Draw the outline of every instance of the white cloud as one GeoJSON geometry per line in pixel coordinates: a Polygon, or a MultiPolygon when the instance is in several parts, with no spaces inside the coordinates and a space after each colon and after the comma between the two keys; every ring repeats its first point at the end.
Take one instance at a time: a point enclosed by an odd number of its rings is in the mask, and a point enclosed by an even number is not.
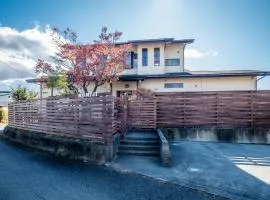
{"type": "Polygon", "coordinates": [[[205,52],[195,49],[186,49],[185,52],[185,58],[192,59],[198,59],[206,57],[214,57],[218,55],[218,52],[216,51],[210,50],[212,51],[205,51],[205,52]]]}
{"type": "Polygon", "coordinates": [[[38,58],[48,60],[50,60],[50,56],[52,56],[56,50],[51,40],[51,30],[49,26],[46,26],[45,30],[41,30],[37,24],[34,28],[32,28],[20,31],[13,28],[9,27],[0,26],[0,85],[5,83],[1,83],[1,81],[6,80],[11,80],[22,79],[26,78],[35,77],[34,67],[38,58]]]}

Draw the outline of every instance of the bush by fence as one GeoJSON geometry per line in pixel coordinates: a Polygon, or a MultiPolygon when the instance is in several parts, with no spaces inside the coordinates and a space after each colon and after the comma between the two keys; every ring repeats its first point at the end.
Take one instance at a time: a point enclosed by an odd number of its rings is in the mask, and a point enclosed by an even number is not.
{"type": "Polygon", "coordinates": [[[8,121],[8,109],[5,107],[0,107],[0,123],[7,123],[8,121]]]}

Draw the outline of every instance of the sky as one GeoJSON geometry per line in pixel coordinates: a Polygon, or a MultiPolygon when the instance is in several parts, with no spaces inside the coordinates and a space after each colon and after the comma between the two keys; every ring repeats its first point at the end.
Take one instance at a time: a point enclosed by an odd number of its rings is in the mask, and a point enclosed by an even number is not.
{"type": "MultiPolygon", "coordinates": [[[[127,0],[29,0],[0,0],[0,90],[5,90],[25,83],[24,78],[35,77],[33,67],[38,58],[46,59],[52,54],[53,48],[50,41],[49,27],[57,27],[61,29],[68,27],[76,31],[80,42],[91,42],[96,39],[102,27],[106,26],[112,31],[117,30],[123,32],[122,41],[129,40],[155,38],[172,37],[179,39],[195,39],[195,42],[187,47],[186,54],[185,67],[190,70],[257,70],[270,71],[270,1],[266,0],[139,0],[133,1],[127,0]]],[[[259,83],[259,89],[270,89],[270,78],[264,78],[259,83]]],[[[34,84],[26,86],[30,88],[35,88],[34,84]]]]}

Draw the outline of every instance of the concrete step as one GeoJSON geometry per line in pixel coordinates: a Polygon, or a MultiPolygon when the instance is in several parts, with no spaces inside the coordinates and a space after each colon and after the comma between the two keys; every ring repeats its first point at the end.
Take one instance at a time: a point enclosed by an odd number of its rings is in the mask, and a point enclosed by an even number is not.
{"type": "Polygon", "coordinates": [[[119,148],[119,150],[128,150],[143,151],[159,151],[160,149],[161,148],[157,145],[151,146],[153,145],[120,145],[119,148]]]}
{"type": "Polygon", "coordinates": [[[139,151],[135,150],[137,151],[131,150],[120,150],[119,149],[118,154],[123,155],[131,155],[146,156],[157,156],[159,155],[159,151],[139,151]]]}
{"type": "Polygon", "coordinates": [[[126,135],[125,140],[131,140],[135,141],[133,140],[140,141],[158,141],[158,138],[152,137],[137,137],[131,136],[133,137],[129,136],[127,136],[126,135]]]}
{"type": "Polygon", "coordinates": [[[120,145],[141,145],[148,146],[152,146],[156,145],[159,146],[159,141],[157,140],[143,141],[145,140],[130,140],[125,138],[125,139],[120,140],[120,145]]]}
{"type": "Polygon", "coordinates": [[[150,156],[158,156],[160,153],[160,144],[158,135],[156,131],[137,131],[133,130],[128,133],[124,138],[120,140],[120,146],[119,144],[118,154],[123,155],[121,154],[129,155],[150,156]]]}

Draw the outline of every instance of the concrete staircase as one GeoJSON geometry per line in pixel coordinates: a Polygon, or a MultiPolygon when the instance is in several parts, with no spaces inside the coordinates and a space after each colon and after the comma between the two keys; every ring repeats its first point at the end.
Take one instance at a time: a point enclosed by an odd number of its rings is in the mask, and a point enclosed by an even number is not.
{"type": "Polygon", "coordinates": [[[159,156],[160,154],[160,145],[158,135],[156,131],[131,131],[127,133],[126,137],[120,140],[120,146],[119,144],[118,154],[121,155],[129,155],[150,156],[159,156]]]}

